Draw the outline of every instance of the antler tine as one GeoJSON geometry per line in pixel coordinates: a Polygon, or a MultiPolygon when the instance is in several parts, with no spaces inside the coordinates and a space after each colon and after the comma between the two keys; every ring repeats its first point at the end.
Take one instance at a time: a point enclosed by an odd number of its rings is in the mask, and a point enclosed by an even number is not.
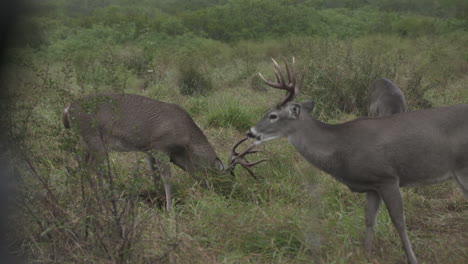
{"type": "Polygon", "coordinates": [[[278,69],[274,68],[274,71],[276,78],[277,83],[281,86],[282,86],[282,82],[279,75],[278,76],[277,70],[278,69]]]}
{"type": "Polygon", "coordinates": [[[256,179],[258,179],[251,169],[251,167],[252,167],[266,161],[268,161],[268,159],[263,159],[258,161],[249,163],[250,162],[245,162],[241,161],[238,163],[236,164],[239,164],[248,171],[250,175],[256,179]]]}
{"type": "MultiPolygon", "coordinates": [[[[274,67],[274,71],[277,77],[277,79],[280,85],[281,85],[281,89],[287,90],[290,89],[287,82],[286,82],[282,72],[281,66],[272,58],[273,63],[275,64],[274,67]]],[[[288,66],[286,63],[286,68],[288,68],[288,66]]],[[[288,78],[290,77],[288,71],[288,78]]]]}
{"type": "Polygon", "coordinates": [[[301,87],[302,89],[302,87],[304,80],[304,74],[305,76],[304,71],[301,76],[301,80],[299,86],[298,85],[297,89],[298,91],[301,87]]]}
{"type": "Polygon", "coordinates": [[[238,156],[239,154],[238,152],[237,154],[236,148],[241,144],[247,140],[248,140],[248,137],[246,137],[240,140],[232,147],[231,152],[228,159],[228,166],[230,166],[232,162],[232,160],[234,156],[238,156]]]}
{"type": "Polygon", "coordinates": [[[245,150],[240,153],[236,152],[237,147],[248,139],[248,137],[245,137],[236,143],[232,148],[232,150],[228,160],[228,166],[227,170],[231,172],[232,175],[234,175],[234,169],[237,164],[241,165],[244,168],[248,171],[250,175],[257,179],[253,172],[250,168],[267,160],[265,159],[253,162],[249,162],[245,157],[246,155],[256,153],[261,151],[256,150],[252,150],[256,145],[253,144],[250,146],[245,150]]]}
{"type": "Polygon", "coordinates": [[[268,159],[263,159],[258,161],[252,162],[250,162],[243,164],[246,165],[250,167],[250,166],[254,166],[266,161],[268,161],[268,159]]]}
{"type": "Polygon", "coordinates": [[[271,58],[271,59],[275,65],[276,67],[277,68],[281,70],[281,68],[274,58],[271,58]]]}
{"type": "MultiPolygon", "coordinates": [[[[276,88],[281,89],[282,87],[280,83],[276,83],[269,81],[260,73],[258,73],[262,80],[268,85],[274,88],[276,88]]],[[[278,76],[277,77],[278,79],[278,76]]]]}
{"type": "Polygon", "coordinates": [[[245,141],[248,140],[248,137],[246,137],[242,139],[235,144],[232,149],[232,152],[237,153],[236,150],[237,147],[245,141]]]}
{"type": "Polygon", "coordinates": [[[244,167],[254,179],[258,180],[258,179],[250,168],[250,167],[245,166],[242,164],[241,163],[242,167],[244,167]]]}
{"type": "Polygon", "coordinates": [[[293,89],[294,88],[296,83],[295,72],[295,60],[293,56],[292,67],[292,73],[290,70],[286,59],[284,57],[282,58],[285,64],[286,69],[288,77],[289,82],[287,85],[289,89],[293,89]]]}
{"type": "Polygon", "coordinates": [[[237,155],[240,157],[242,157],[246,155],[246,154],[250,154],[252,149],[257,145],[251,145],[251,146],[246,149],[246,150],[239,154],[237,155]]]}
{"type": "Polygon", "coordinates": [[[302,86],[304,74],[302,74],[300,85],[297,85],[295,66],[295,56],[292,59],[292,65],[291,70],[286,59],[284,57],[283,59],[285,66],[288,79],[286,82],[280,65],[272,58],[274,65],[274,72],[276,76],[277,83],[272,82],[267,80],[260,72],[259,75],[266,84],[274,88],[286,90],[285,98],[281,101],[279,105],[281,106],[294,99],[297,95],[301,86],[302,86]]]}
{"type": "Polygon", "coordinates": [[[251,150],[253,151],[249,151],[245,154],[249,154],[262,153],[266,151],[261,150],[251,150]]]}
{"type": "Polygon", "coordinates": [[[298,95],[299,91],[302,87],[304,80],[305,73],[303,71],[300,78],[300,80],[299,85],[296,85],[294,89],[294,93],[291,99],[289,100],[292,100],[298,95]]]}
{"type": "Polygon", "coordinates": [[[284,88],[286,84],[285,85],[285,81],[280,69],[278,68],[274,68],[274,72],[278,83],[279,88],[282,89],[286,89],[284,88]]]}

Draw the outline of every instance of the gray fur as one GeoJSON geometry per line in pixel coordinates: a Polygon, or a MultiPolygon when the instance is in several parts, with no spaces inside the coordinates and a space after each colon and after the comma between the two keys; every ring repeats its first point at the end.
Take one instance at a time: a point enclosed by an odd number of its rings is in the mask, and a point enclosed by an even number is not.
{"type": "Polygon", "coordinates": [[[387,79],[378,79],[372,83],[369,87],[368,92],[368,115],[371,117],[381,117],[403,112],[407,112],[407,107],[405,97],[402,91],[391,81],[387,79]]]}
{"type": "Polygon", "coordinates": [[[224,166],[204,134],[185,110],[176,104],[162,102],[138,95],[109,93],[105,94],[88,95],[74,102],[63,110],[62,120],[65,127],[72,127],[78,130],[81,141],[88,153],[86,159],[88,163],[96,165],[102,162],[107,152],[114,151],[126,152],[131,151],[140,151],[148,154],[148,163],[152,171],[159,170],[165,184],[167,203],[168,210],[171,206],[171,190],[169,166],[154,158],[150,152],[161,152],[166,154],[174,164],[186,171],[193,172],[211,168],[218,170],[223,170],[224,166]]]}
{"type": "Polygon", "coordinates": [[[257,143],[286,136],[289,141],[306,160],[349,187],[354,192],[367,192],[366,205],[366,233],[365,246],[367,255],[371,253],[373,228],[378,208],[382,199],[385,203],[395,227],[400,235],[409,263],[413,264],[417,262],[407,235],[402,201],[399,188],[405,186],[415,186],[436,183],[454,177],[459,184],[465,198],[468,199],[468,105],[466,104],[408,112],[381,118],[361,118],[341,124],[332,125],[321,122],[309,115],[308,111],[297,111],[297,107],[301,108],[301,104],[290,102],[284,106],[274,108],[254,126],[249,130],[248,135],[257,139],[257,143]],[[272,113],[278,117],[271,119],[272,113]]]}

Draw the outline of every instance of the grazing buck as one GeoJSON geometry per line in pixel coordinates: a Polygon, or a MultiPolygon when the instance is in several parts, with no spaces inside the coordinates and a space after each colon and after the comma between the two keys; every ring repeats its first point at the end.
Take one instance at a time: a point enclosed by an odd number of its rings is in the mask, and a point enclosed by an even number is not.
{"type": "Polygon", "coordinates": [[[401,90],[391,81],[387,79],[378,79],[373,82],[369,87],[368,92],[369,95],[368,100],[368,115],[371,117],[378,117],[389,116],[398,113],[406,112],[407,106],[405,101],[405,97],[401,90]]]}
{"type": "Polygon", "coordinates": [[[293,102],[303,82],[303,74],[300,82],[296,83],[293,58],[292,72],[285,61],[289,80],[286,80],[279,65],[274,60],[277,82],[268,81],[260,74],[265,83],[274,88],[282,89],[287,91],[286,97],[247,132],[248,136],[256,139],[255,144],[287,136],[289,141],[306,160],[347,186],[354,192],[366,193],[365,219],[366,225],[365,248],[366,256],[370,255],[372,248],[373,227],[381,200],[385,202],[393,223],[401,239],[409,263],[413,264],[417,263],[407,233],[400,187],[435,183],[454,177],[460,186],[465,198],[468,199],[468,104],[403,113],[381,118],[360,118],[346,123],[333,125],[324,123],[309,115],[314,105],[313,101],[293,102]]]}
{"type": "Polygon", "coordinates": [[[86,150],[85,162],[94,167],[103,162],[108,152],[113,151],[127,152],[132,151],[146,152],[149,167],[152,172],[155,182],[157,181],[156,172],[159,172],[164,184],[167,202],[166,206],[168,210],[172,208],[171,195],[171,189],[170,168],[168,163],[155,158],[150,152],[161,152],[168,155],[172,163],[184,170],[191,173],[208,169],[214,169],[221,172],[229,172],[233,173],[234,167],[238,164],[247,169],[250,174],[254,177],[251,167],[266,160],[249,163],[244,156],[255,152],[252,145],[241,153],[236,153],[236,148],[248,138],[241,139],[233,148],[226,168],[220,160],[206,137],[187,112],[181,107],[175,104],[162,102],[138,95],[128,94],[108,94],[88,95],[70,104],[63,110],[62,119],[65,128],[75,127],[80,135],[80,142],[86,150]]]}

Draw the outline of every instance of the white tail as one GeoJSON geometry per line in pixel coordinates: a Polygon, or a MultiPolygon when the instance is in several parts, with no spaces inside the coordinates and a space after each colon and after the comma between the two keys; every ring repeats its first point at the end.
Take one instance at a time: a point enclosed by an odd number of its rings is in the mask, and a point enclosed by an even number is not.
{"type": "MultiPolygon", "coordinates": [[[[414,186],[439,182],[452,177],[456,179],[466,199],[468,199],[468,104],[402,113],[383,118],[362,118],[342,124],[332,125],[321,122],[309,115],[313,108],[313,101],[297,103],[288,99],[272,109],[256,124],[248,132],[248,136],[255,138],[258,143],[285,136],[301,155],[309,162],[349,187],[352,191],[366,193],[365,215],[367,228],[365,242],[366,254],[370,254],[372,246],[373,227],[381,200],[385,202],[394,225],[400,236],[409,263],[413,264],[418,263],[407,235],[402,199],[399,188],[403,186],[414,186]]],[[[275,70],[280,70],[275,63],[275,70]]]]}

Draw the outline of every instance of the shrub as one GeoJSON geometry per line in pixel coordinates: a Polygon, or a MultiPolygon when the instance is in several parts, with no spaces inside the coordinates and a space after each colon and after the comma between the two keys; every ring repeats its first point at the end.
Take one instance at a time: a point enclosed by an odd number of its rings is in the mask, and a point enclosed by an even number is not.
{"type": "Polygon", "coordinates": [[[242,132],[247,130],[255,121],[255,117],[253,113],[240,106],[239,102],[231,101],[226,100],[224,103],[220,103],[217,107],[213,108],[208,114],[207,120],[210,126],[219,127],[233,128],[237,130],[242,132]]]}
{"type": "Polygon", "coordinates": [[[208,93],[212,88],[212,84],[211,79],[205,76],[200,70],[195,67],[196,66],[192,64],[184,65],[183,63],[179,69],[180,73],[180,77],[178,81],[179,90],[182,95],[204,95],[208,93]]]}
{"type": "Polygon", "coordinates": [[[321,42],[315,47],[318,48],[316,56],[308,66],[306,71],[311,74],[306,74],[303,91],[316,101],[316,109],[324,119],[335,117],[340,113],[353,113],[359,115],[366,115],[367,109],[367,87],[374,79],[383,78],[393,79],[396,75],[396,67],[395,60],[383,53],[379,47],[373,43],[368,44],[361,48],[349,42],[339,42],[333,43],[321,42]]]}
{"type": "Polygon", "coordinates": [[[250,80],[250,81],[249,85],[252,90],[264,92],[267,91],[267,90],[263,81],[259,76],[258,74],[254,74],[249,78],[250,80]]]}
{"type": "Polygon", "coordinates": [[[132,72],[114,55],[113,49],[109,48],[97,53],[91,52],[85,52],[79,53],[83,56],[74,56],[73,64],[76,74],[77,84],[83,87],[88,86],[101,89],[107,86],[114,90],[124,91],[126,87],[128,79],[132,72]]]}
{"type": "Polygon", "coordinates": [[[426,92],[431,88],[427,85],[423,85],[423,73],[412,68],[411,67],[408,78],[404,86],[401,88],[405,95],[406,100],[410,110],[428,108],[432,107],[432,103],[425,97],[426,92]]]}

